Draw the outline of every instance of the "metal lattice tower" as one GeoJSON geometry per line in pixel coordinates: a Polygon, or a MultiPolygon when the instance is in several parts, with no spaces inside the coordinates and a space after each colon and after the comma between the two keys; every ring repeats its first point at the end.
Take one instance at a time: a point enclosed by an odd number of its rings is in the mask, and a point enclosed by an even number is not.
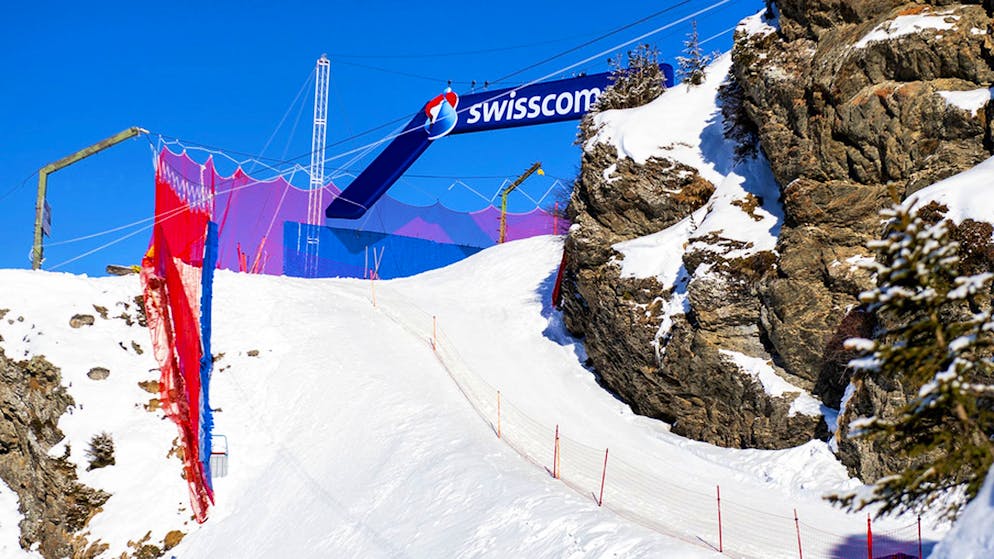
{"type": "MultiPolygon", "coordinates": [[[[330,75],[330,60],[323,54],[317,61],[316,70],[311,160],[310,165],[310,178],[308,202],[307,224],[314,226],[320,226],[323,222],[322,216],[323,210],[322,195],[324,184],[324,166],[327,130],[328,99],[330,75]]],[[[306,252],[306,271],[308,276],[313,277],[317,272],[317,260],[319,237],[318,229],[313,229],[313,234],[308,236],[306,252]]]]}

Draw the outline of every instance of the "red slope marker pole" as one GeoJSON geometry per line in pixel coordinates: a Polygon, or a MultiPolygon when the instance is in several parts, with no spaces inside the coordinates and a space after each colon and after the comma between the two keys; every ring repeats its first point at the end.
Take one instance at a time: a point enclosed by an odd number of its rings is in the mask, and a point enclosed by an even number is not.
{"type": "Polygon", "coordinates": [[[869,512],[867,515],[867,554],[868,559],[873,559],[873,547],[871,519],[869,512]]]}
{"type": "Polygon", "coordinates": [[[598,506],[602,506],[603,500],[604,489],[606,476],[606,468],[608,459],[608,455],[609,449],[606,449],[605,452],[604,464],[602,472],[602,478],[601,482],[600,493],[598,501],[598,506]]]}
{"type": "Polygon", "coordinates": [[[556,200],[553,215],[553,235],[558,235],[558,224],[559,202],[556,200]]]}
{"type": "Polygon", "coordinates": [[[720,501],[720,484],[716,488],[717,501],[718,523],[719,547],[719,552],[723,554],[722,523],[720,501]]]}
{"type": "Polygon", "coordinates": [[[802,548],[800,531],[799,526],[799,521],[796,508],[794,510],[794,517],[797,536],[798,547],[799,559],[803,559],[803,555],[802,548]]]}
{"type": "Polygon", "coordinates": [[[918,547],[919,559],[923,559],[922,533],[921,528],[921,519],[920,514],[917,518],[918,538],[918,547]]]}

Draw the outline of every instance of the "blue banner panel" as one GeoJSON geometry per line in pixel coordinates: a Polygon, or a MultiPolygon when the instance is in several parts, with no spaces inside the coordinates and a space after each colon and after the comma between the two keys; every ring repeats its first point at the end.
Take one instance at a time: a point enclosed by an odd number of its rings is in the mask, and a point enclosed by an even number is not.
{"type": "MultiPolygon", "coordinates": [[[[456,134],[580,119],[593,105],[601,93],[612,83],[611,72],[605,72],[554,81],[542,82],[519,88],[509,88],[493,90],[462,96],[458,103],[459,119],[451,133],[456,134]]],[[[661,64],[667,88],[674,84],[673,68],[668,64],[661,64]]]]}
{"type": "MultiPolygon", "coordinates": [[[[317,277],[337,277],[366,278],[379,261],[378,278],[385,279],[406,277],[452,264],[480,251],[479,247],[440,243],[418,238],[341,228],[321,227],[295,222],[285,222],[284,227],[284,238],[283,273],[288,276],[309,277],[305,247],[309,236],[314,237],[314,229],[318,227],[317,277]]],[[[313,252],[310,257],[313,269],[313,252]]]]}
{"type": "MultiPolygon", "coordinates": [[[[610,72],[595,74],[534,84],[518,88],[506,88],[465,95],[460,98],[448,89],[425,104],[397,137],[370,164],[326,209],[326,218],[357,219],[363,215],[427,149],[431,142],[446,135],[541,124],[580,119],[594,104],[599,96],[612,82],[610,72]]],[[[674,84],[674,69],[668,64],[660,64],[667,88],[674,84]]]]}
{"type": "Polygon", "coordinates": [[[357,219],[367,211],[425,151],[432,141],[423,128],[428,119],[423,111],[419,111],[403,130],[338,197],[333,200],[326,209],[326,217],[331,218],[357,219]]]}

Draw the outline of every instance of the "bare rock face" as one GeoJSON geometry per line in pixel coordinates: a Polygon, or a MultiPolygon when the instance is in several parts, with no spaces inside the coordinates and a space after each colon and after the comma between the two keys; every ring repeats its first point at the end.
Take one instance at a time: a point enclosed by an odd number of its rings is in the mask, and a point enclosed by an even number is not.
{"type": "Polygon", "coordinates": [[[109,495],[78,483],[75,466],[63,457],[55,458],[48,455],[49,450],[64,438],[57,426],[59,418],[74,402],[61,385],[60,371],[39,356],[23,363],[9,360],[0,347],[0,410],[3,419],[0,423],[0,477],[18,496],[24,519],[21,524],[21,546],[26,549],[37,543],[40,554],[47,559],[83,556],[94,549],[79,533],[90,519],[108,499],[109,495]]]}
{"type": "Polygon", "coordinates": [[[573,227],[566,241],[568,267],[564,283],[563,309],[566,325],[575,334],[585,336],[587,352],[603,382],[642,414],[666,418],[665,409],[654,404],[660,401],[661,380],[656,373],[658,364],[654,348],[654,339],[659,328],[663,290],[655,279],[620,278],[620,269],[610,261],[619,256],[611,247],[615,243],[655,232],[673,224],[704,204],[715,189],[692,168],[669,160],[651,159],[643,167],[628,159],[619,160],[613,147],[599,145],[584,154],[581,175],[576,184],[570,206],[573,227]]]}
{"type": "Polygon", "coordinates": [[[661,286],[655,278],[622,278],[617,261],[624,257],[610,247],[619,242],[653,233],[673,225],[705,204],[715,188],[693,168],[665,159],[650,159],[642,166],[629,159],[619,159],[613,148],[596,144],[584,154],[582,173],[571,201],[573,227],[566,241],[567,263],[563,303],[565,322],[572,333],[584,336],[588,355],[602,382],[641,414],[668,421],[676,433],[726,446],[780,448],[803,443],[824,429],[820,418],[791,412],[794,395],[770,396],[758,380],[742,370],[728,351],[766,358],[774,365],[761,340],[759,300],[755,288],[759,279],[771,271],[775,255],[765,251],[746,258],[726,259],[723,254],[744,244],[715,234],[691,240],[696,249],[682,255],[688,275],[675,288],[685,291],[690,311],[678,313],[672,326],[661,336],[661,324],[668,320],[664,307],[673,295],[671,286],[661,286]]]}
{"type": "MultiPolygon", "coordinates": [[[[712,187],[692,169],[662,159],[640,166],[619,158],[607,145],[586,151],[571,206],[575,226],[566,241],[568,266],[564,284],[564,316],[570,331],[584,336],[591,362],[605,384],[640,413],[670,421],[676,433],[727,446],[783,448],[826,434],[819,418],[793,413],[790,397],[771,397],[733,362],[736,353],[764,361],[778,376],[812,391],[831,407],[839,406],[850,379],[845,338],[871,335],[876,319],[859,309],[857,295],[871,286],[872,278],[856,264],[872,255],[865,245],[880,234],[878,210],[932,183],[972,167],[991,156],[990,107],[959,107],[947,93],[982,90],[994,84],[991,5],[978,2],[871,0],[779,0],[776,32],[736,35],[732,74],[746,129],[753,131],[780,187],[784,216],[776,250],[740,259],[724,257],[727,238],[694,239],[682,256],[685,273],[672,290],[651,279],[622,278],[612,244],[669,227],[705,203],[712,187]],[[931,28],[901,35],[898,18],[926,17],[931,28]],[[675,290],[684,296],[684,312],[666,314],[675,290]]],[[[904,403],[907,386],[866,381],[855,387],[840,426],[858,414],[887,413],[904,403]]],[[[840,434],[840,456],[853,472],[870,481],[899,467],[883,450],[848,438],[844,427],[840,434]]],[[[972,258],[981,267],[989,250],[980,246],[972,258]]],[[[983,238],[983,230],[963,234],[983,238]]]]}
{"type": "MultiPolygon", "coordinates": [[[[842,339],[871,332],[873,319],[857,309],[857,294],[870,286],[871,279],[854,262],[871,254],[865,243],[880,234],[878,211],[895,199],[903,199],[927,185],[972,167],[990,156],[990,109],[985,106],[974,112],[946,101],[941,92],[986,89],[994,82],[990,7],[979,3],[810,0],[779,0],[779,32],[766,35],[737,35],[733,70],[744,95],[743,107],[758,130],[759,141],[781,186],[786,221],[778,241],[776,270],[759,285],[762,325],[772,352],[789,375],[809,380],[827,405],[838,406],[850,376],[845,364],[851,356],[842,349],[842,339]],[[894,34],[896,18],[915,16],[929,17],[934,27],[906,35],[894,34]]],[[[840,422],[840,455],[851,470],[870,481],[899,468],[883,449],[846,438],[845,425],[856,416],[892,412],[906,401],[905,387],[895,383],[859,383],[840,422]]]]}

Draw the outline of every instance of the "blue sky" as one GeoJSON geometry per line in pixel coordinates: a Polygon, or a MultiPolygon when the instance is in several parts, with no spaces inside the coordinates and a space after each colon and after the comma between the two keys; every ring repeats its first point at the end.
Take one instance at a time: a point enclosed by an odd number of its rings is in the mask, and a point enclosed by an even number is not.
{"type": "MultiPolygon", "coordinates": [[[[323,52],[332,62],[327,156],[331,157],[388,135],[392,126],[349,141],[350,136],[414,112],[452,81],[455,92],[468,92],[470,80],[493,81],[663,9],[670,11],[595,43],[515,75],[506,86],[536,79],[713,5],[713,1],[643,2],[543,2],[509,0],[455,4],[402,2],[21,2],[5,7],[0,30],[0,198],[0,268],[28,268],[38,168],[134,124],[155,132],[235,152],[258,155],[271,137],[265,156],[281,160],[310,152],[313,85],[307,87],[296,105],[291,105],[323,52]]],[[[53,209],[53,233],[46,243],[45,268],[103,276],[106,263],[131,264],[139,262],[150,237],[147,230],[67,265],[62,263],[138,229],[131,228],[83,241],[60,243],[151,217],[154,191],[150,141],[139,137],[51,175],[48,200],[53,209]]],[[[558,178],[570,180],[578,171],[580,150],[573,144],[576,123],[564,123],[452,137],[436,142],[389,194],[415,204],[443,203],[465,209],[479,209],[485,202],[464,186],[449,187],[458,178],[489,198],[504,177],[513,178],[536,160],[542,161],[547,177],[531,179],[522,187],[536,199],[558,178]]],[[[733,0],[695,18],[702,40],[720,33],[763,7],[760,0],[733,0]]],[[[688,20],[648,38],[671,64],[691,26],[688,20]]],[[[607,54],[557,76],[607,70],[607,54]]],[[[731,32],[719,35],[705,45],[706,50],[728,50],[731,32]]],[[[512,210],[527,211],[530,202],[521,196],[512,199],[512,210]]],[[[368,157],[350,166],[357,173],[370,161],[368,157]]],[[[327,164],[334,168],[348,161],[343,157],[327,164]]]]}

